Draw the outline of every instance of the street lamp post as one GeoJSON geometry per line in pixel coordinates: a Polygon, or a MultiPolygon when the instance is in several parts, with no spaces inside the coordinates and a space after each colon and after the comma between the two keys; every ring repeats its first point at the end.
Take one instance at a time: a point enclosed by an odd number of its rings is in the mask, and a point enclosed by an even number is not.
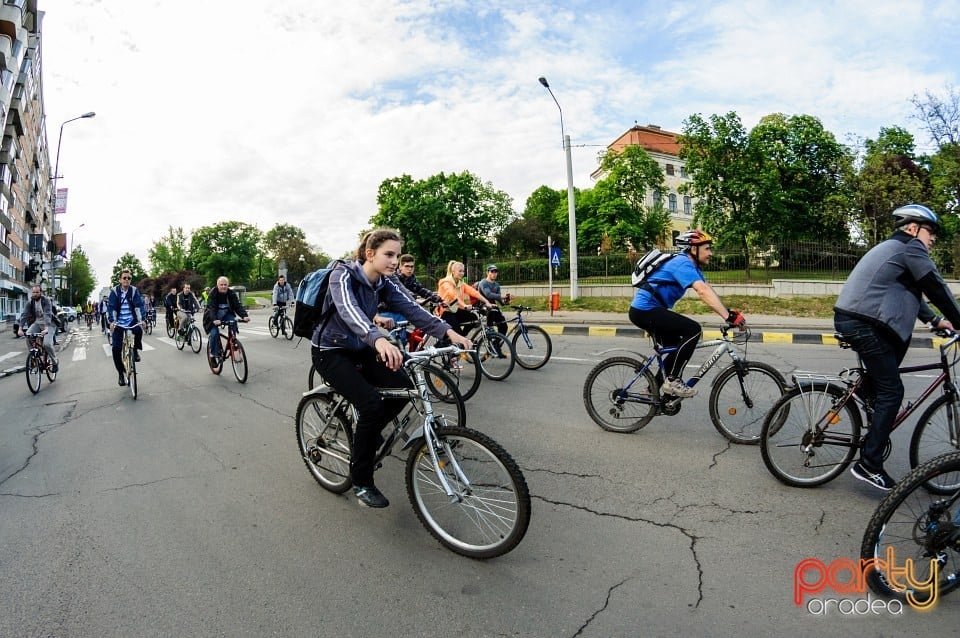
{"type": "Polygon", "coordinates": [[[566,160],[566,166],[568,197],[568,216],[570,277],[570,298],[575,301],[578,297],[578,277],[575,199],[573,180],[570,136],[564,133],[562,110],[545,77],[540,77],[539,82],[547,89],[557,106],[560,114],[561,131],[566,160]]]}
{"type": "Polygon", "coordinates": [[[73,276],[74,271],[73,266],[74,259],[73,250],[74,243],[73,241],[74,233],[85,226],[85,223],[81,223],[78,227],[71,231],[70,238],[70,245],[68,254],[70,261],[68,289],[68,304],[71,308],[73,305],[73,293],[75,286],[73,276]]]}
{"type": "MultiPolygon", "coordinates": [[[[61,124],[59,133],[52,188],[52,199],[50,229],[50,239],[53,240],[56,230],[55,216],[56,214],[56,201],[57,183],[59,175],[59,163],[60,151],[63,133],[63,127],[68,123],[80,119],[95,117],[95,112],[91,111],[65,121],[61,124]]],[[[53,292],[53,278],[51,273],[51,278],[50,291],[53,292]]],[[[51,267],[54,260],[54,251],[51,251],[51,267]]]]}

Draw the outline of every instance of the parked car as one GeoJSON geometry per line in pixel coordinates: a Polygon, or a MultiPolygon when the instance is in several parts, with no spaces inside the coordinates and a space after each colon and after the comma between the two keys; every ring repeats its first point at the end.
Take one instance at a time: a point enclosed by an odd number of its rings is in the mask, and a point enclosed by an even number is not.
{"type": "Polygon", "coordinates": [[[76,309],[72,307],[59,307],[58,309],[61,316],[65,315],[68,321],[71,322],[76,321],[77,318],[76,309]]]}

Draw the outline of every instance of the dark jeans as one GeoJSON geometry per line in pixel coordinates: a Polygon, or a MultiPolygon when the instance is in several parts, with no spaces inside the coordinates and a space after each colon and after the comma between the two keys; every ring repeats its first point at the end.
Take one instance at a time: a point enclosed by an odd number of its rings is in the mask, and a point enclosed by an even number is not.
{"type": "Polygon", "coordinates": [[[670,378],[681,378],[684,368],[691,358],[702,335],[702,328],[696,321],[664,308],[658,308],[650,310],[637,310],[631,306],[628,317],[633,324],[651,334],[657,342],[664,346],[677,347],[677,350],[663,357],[663,369],[670,378]]]}
{"type": "MultiPolygon", "coordinates": [[[[112,334],[112,354],[115,367],[119,373],[124,373],[125,371],[122,359],[122,344],[124,336],[124,328],[116,326],[112,334]]],[[[142,350],[142,337],[143,331],[140,324],[136,324],[133,328],[135,349],[142,350]]]]}
{"type": "Polygon", "coordinates": [[[406,400],[398,399],[383,399],[377,391],[377,387],[413,387],[412,383],[404,370],[392,371],[376,359],[376,352],[369,348],[354,352],[340,349],[334,350],[324,350],[313,348],[313,363],[326,382],[349,401],[357,411],[358,415],[351,458],[351,479],[355,485],[368,487],[373,485],[378,436],[382,430],[404,407],[406,400]]]}
{"type": "Polygon", "coordinates": [[[211,324],[210,330],[208,336],[211,352],[211,356],[218,357],[222,355],[221,351],[220,328],[225,326],[228,322],[236,321],[236,317],[231,313],[227,313],[223,317],[219,318],[220,325],[211,324]]]}
{"type": "MultiPolygon", "coordinates": [[[[442,313],[441,319],[450,325],[455,331],[464,336],[466,331],[463,326],[476,321],[476,317],[471,311],[461,308],[453,312],[448,310],[442,313]]],[[[439,342],[442,344],[448,344],[449,340],[445,337],[439,342]]]]}
{"type": "Polygon", "coordinates": [[[488,311],[486,311],[487,317],[487,324],[489,328],[495,326],[497,330],[500,334],[505,335],[507,331],[507,323],[503,314],[499,307],[494,306],[488,311]]]}
{"type": "Polygon", "coordinates": [[[904,388],[898,369],[909,347],[892,333],[861,320],[841,314],[835,314],[834,327],[859,355],[868,374],[867,399],[873,403],[873,419],[866,435],[860,457],[862,461],[872,469],[881,469],[883,465],[883,454],[890,437],[892,427],[904,396],[904,388]]]}

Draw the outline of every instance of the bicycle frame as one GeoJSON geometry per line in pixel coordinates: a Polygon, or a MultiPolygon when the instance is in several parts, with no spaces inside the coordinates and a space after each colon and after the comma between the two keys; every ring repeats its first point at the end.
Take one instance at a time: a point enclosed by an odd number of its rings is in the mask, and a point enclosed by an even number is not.
{"type": "Polygon", "coordinates": [[[221,349],[220,358],[225,358],[227,351],[232,360],[234,357],[234,351],[233,342],[236,341],[238,333],[238,321],[230,321],[228,322],[221,322],[220,330],[218,330],[218,336],[220,340],[221,349]],[[225,324],[227,327],[226,335],[223,328],[225,324]]]}
{"type": "MultiPolygon", "coordinates": [[[[462,352],[456,345],[442,348],[431,347],[417,352],[404,354],[404,365],[414,384],[414,388],[378,388],[381,397],[408,400],[419,398],[423,407],[422,421],[411,426],[411,416],[409,412],[395,419],[395,426],[385,440],[375,458],[375,463],[379,463],[391,453],[398,440],[404,442],[400,450],[405,450],[413,446],[421,439],[426,439],[429,443],[432,466],[446,494],[452,503],[461,500],[447,480],[440,466],[440,461],[437,457],[437,449],[442,445],[434,430],[435,417],[426,379],[421,366],[436,356],[446,356],[462,352]]],[[[349,402],[329,385],[322,384],[304,394],[330,394],[339,398],[327,415],[327,419],[349,402]]],[[[444,462],[451,464],[459,480],[469,489],[473,486],[464,474],[451,450],[446,450],[446,458],[444,462]]],[[[345,463],[349,460],[329,450],[325,452],[345,463]]],[[[356,410],[351,404],[355,423],[357,418],[356,410]]]]}
{"type": "Polygon", "coordinates": [[[48,356],[46,350],[43,345],[44,336],[40,333],[35,334],[29,334],[25,335],[28,341],[28,355],[32,352],[38,356],[42,370],[46,370],[48,365],[48,356]]]}

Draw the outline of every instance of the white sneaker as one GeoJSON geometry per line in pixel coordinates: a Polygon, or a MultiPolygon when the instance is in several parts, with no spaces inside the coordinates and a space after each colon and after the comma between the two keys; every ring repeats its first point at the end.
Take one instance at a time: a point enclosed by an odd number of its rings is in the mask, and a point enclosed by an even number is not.
{"type": "Polygon", "coordinates": [[[661,386],[660,390],[661,394],[668,394],[682,398],[687,398],[695,396],[698,392],[697,389],[687,386],[683,381],[677,378],[678,379],[667,379],[661,386]]]}

